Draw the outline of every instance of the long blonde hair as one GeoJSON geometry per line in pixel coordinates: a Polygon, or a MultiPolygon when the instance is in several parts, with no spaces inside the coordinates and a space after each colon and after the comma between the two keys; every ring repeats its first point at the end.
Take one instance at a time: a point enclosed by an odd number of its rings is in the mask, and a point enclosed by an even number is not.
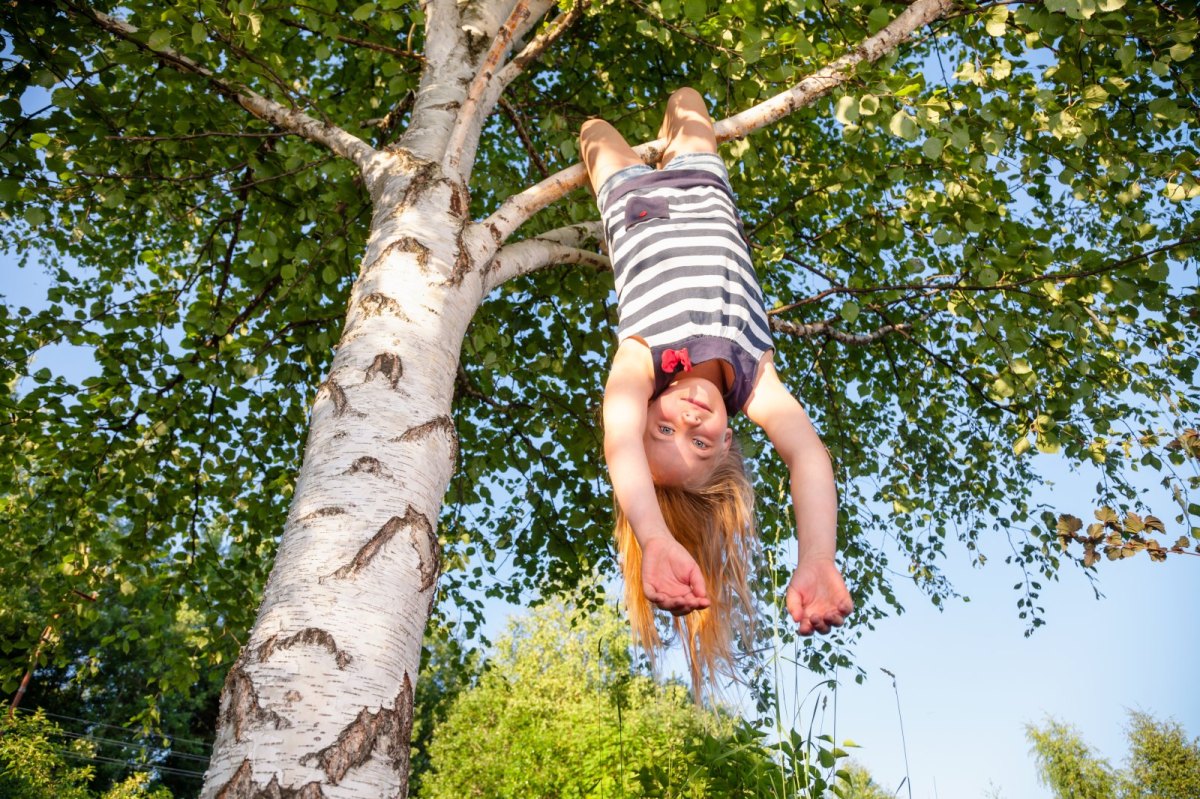
{"type": "MultiPolygon", "coordinates": [[[[754,514],[754,492],[736,439],[714,470],[706,484],[697,488],[654,486],[662,515],[673,536],[695,559],[703,575],[710,606],[674,619],[675,627],[685,646],[696,702],[700,701],[702,683],[706,681],[715,688],[718,674],[736,678],[733,645],[736,638],[744,651],[749,651],[753,637],[754,611],[749,582],[759,543],[754,514]]],[[[634,637],[652,659],[662,644],[652,608],[643,591],[641,575],[642,552],[626,515],[617,502],[615,506],[615,537],[625,584],[625,599],[634,637]]]]}

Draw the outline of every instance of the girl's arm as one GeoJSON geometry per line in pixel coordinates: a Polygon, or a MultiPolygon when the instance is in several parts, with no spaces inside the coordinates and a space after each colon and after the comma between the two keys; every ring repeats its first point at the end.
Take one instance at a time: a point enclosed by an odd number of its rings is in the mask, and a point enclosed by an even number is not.
{"type": "Polygon", "coordinates": [[[827,451],[804,410],[781,382],[768,355],[761,365],[754,389],[745,406],[745,413],[765,431],[789,470],[791,492],[797,526],[799,555],[797,568],[787,589],[786,606],[803,635],[828,632],[831,626],[840,626],[853,608],[853,603],[835,563],[837,499],[835,481],[827,451]]]}
{"type": "Polygon", "coordinates": [[[605,456],[617,501],[632,526],[642,552],[642,575],[643,589],[648,601],[679,616],[710,605],[698,565],[668,530],[657,501],[643,443],[648,403],[653,389],[653,368],[648,349],[637,342],[627,340],[618,349],[606,384],[603,409],[605,456]]]}

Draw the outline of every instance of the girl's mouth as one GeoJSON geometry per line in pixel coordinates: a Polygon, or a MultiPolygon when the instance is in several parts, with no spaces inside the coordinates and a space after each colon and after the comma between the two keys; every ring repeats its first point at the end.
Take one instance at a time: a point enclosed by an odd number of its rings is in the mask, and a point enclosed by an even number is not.
{"type": "Polygon", "coordinates": [[[683,400],[693,405],[706,411],[711,413],[711,408],[706,404],[700,401],[691,398],[685,397],[683,400]]]}

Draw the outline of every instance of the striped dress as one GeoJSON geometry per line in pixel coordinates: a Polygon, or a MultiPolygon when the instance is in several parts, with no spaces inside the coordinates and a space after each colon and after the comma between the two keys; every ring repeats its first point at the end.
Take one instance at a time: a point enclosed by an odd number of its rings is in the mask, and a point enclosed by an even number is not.
{"type": "Polygon", "coordinates": [[[732,365],[736,379],[724,398],[730,415],[740,410],[749,394],[760,358],[772,347],[763,299],[720,157],[691,155],[684,166],[644,173],[625,179],[606,193],[602,215],[615,277],[619,319],[618,340],[637,337],[650,346],[656,372],[655,396],[668,386],[673,376],[663,373],[660,362],[662,350],[687,347],[693,364],[719,357],[732,365]]]}

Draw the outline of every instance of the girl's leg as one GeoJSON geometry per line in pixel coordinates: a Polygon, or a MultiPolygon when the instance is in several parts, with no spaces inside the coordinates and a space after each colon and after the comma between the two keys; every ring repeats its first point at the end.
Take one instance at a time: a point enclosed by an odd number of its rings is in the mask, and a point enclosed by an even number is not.
{"type": "Polygon", "coordinates": [[[660,167],[665,165],[679,153],[717,153],[717,145],[713,124],[701,95],[695,89],[683,88],[674,92],[669,99],[658,137],[668,139],[660,161],[660,167]]]}
{"type": "Polygon", "coordinates": [[[644,164],[643,160],[627,143],[611,124],[601,119],[590,119],[583,124],[580,133],[580,153],[588,173],[593,193],[598,194],[605,181],[616,172],[627,167],[644,164]]]}

